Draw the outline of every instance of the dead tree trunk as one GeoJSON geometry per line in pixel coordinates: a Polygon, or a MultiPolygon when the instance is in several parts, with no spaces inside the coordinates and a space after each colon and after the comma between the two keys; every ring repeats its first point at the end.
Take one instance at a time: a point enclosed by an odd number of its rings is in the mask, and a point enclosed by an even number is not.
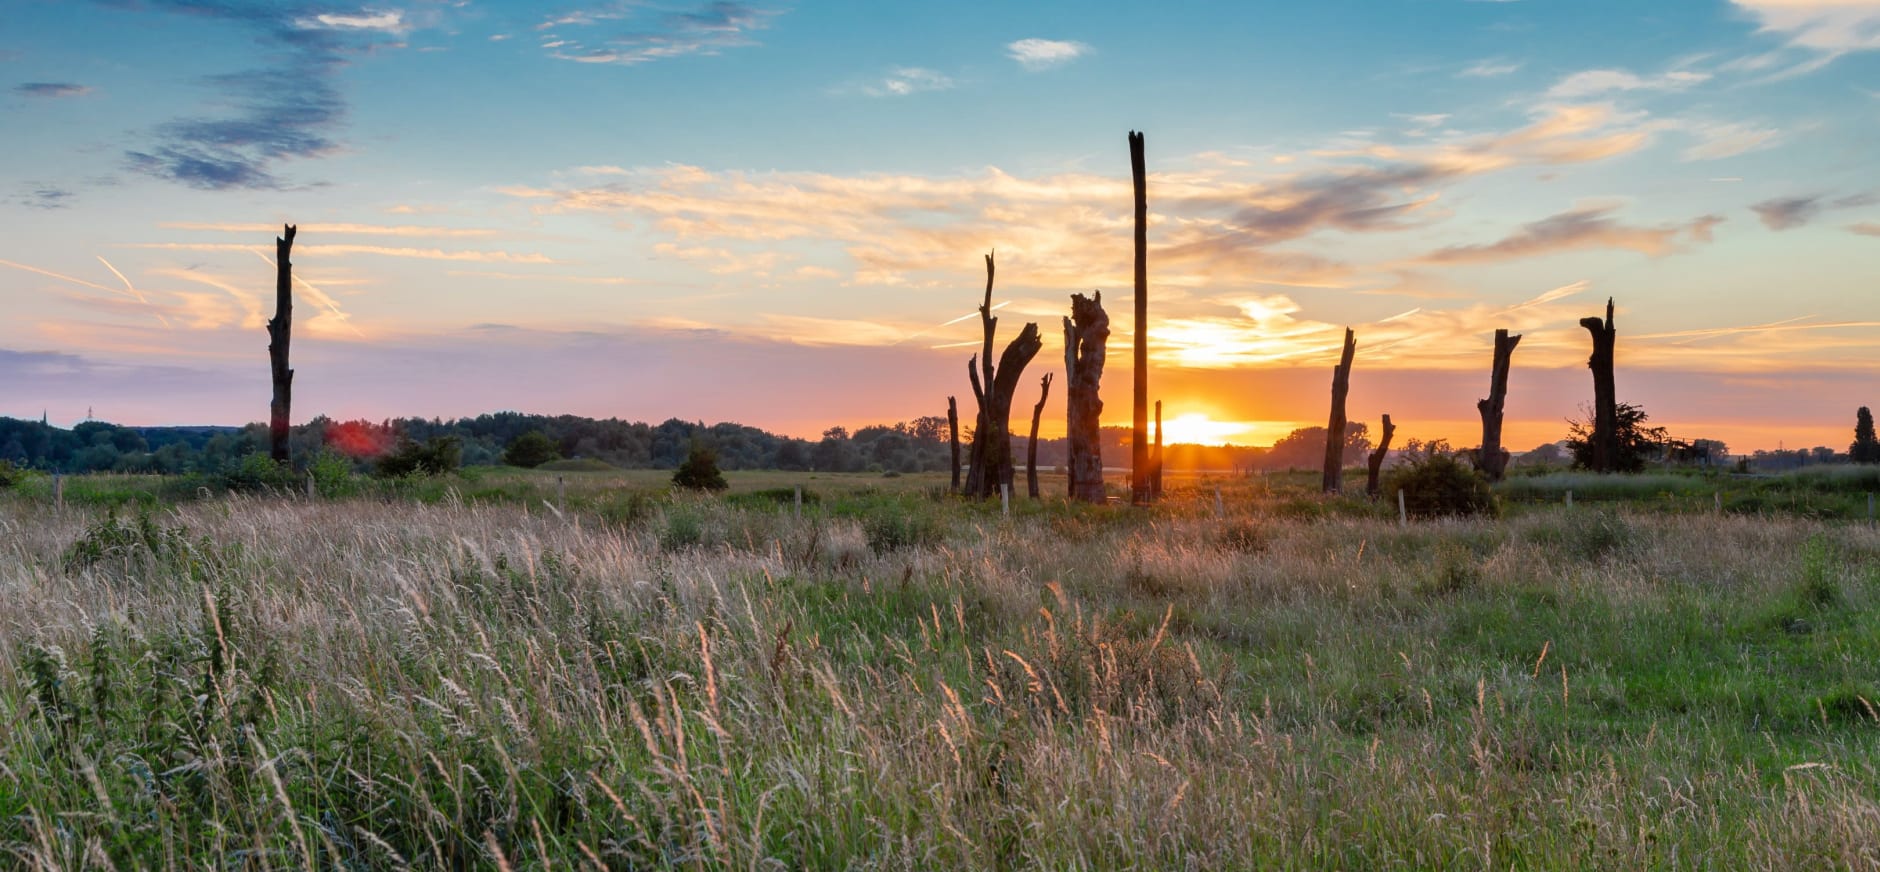
{"type": "Polygon", "coordinates": [[[289,365],[292,307],[292,284],[290,252],[298,228],[293,225],[284,225],[284,236],[277,238],[277,288],[275,316],[266,324],[270,339],[268,348],[271,364],[273,393],[270,405],[270,456],[276,463],[287,464],[290,460],[289,443],[292,381],[294,373],[289,365]]]}
{"type": "Polygon", "coordinates": [[[1163,451],[1162,402],[1158,400],[1154,405],[1154,432],[1153,453],[1151,469],[1150,494],[1152,501],[1160,501],[1163,491],[1163,451]]]}
{"type": "Polygon", "coordinates": [[[1346,328],[1340,361],[1335,369],[1331,392],[1331,407],[1326,436],[1327,443],[1322,480],[1322,493],[1337,493],[1341,490],[1343,458],[1347,422],[1346,411],[1346,398],[1348,393],[1350,373],[1355,352],[1355,339],[1352,329],[1346,328]]]}
{"type": "Polygon", "coordinates": [[[1067,386],[1067,466],[1070,498],[1100,504],[1106,500],[1100,446],[1100,418],[1104,406],[1098,392],[1105,362],[1107,339],[1110,333],[1108,316],[1101,305],[1100,291],[1088,298],[1074,293],[1071,298],[1072,316],[1064,319],[1067,386]]]}
{"type": "Polygon", "coordinates": [[[1148,434],[1148,363],[1146,330],[1147,318],[1147,268],[1146,245],[1147,204],[1144,135],[1133,130],[1128,136],[1134,189],[1134,307],[1133,390],[1131,496],[1133,505],[1147,505],[1152,499],[1148,434]]]}
{"type": "Polygon", "coordinates": [[[1040,499],[1041,495],[1037,470],[1037,451],[1038,433],[1041,416],[1048,398],[1049,389],[1053,376],[1047,372],[1041,379],[1041,394],[1038,402],[1034,408],[1027,450],[1027,472],[1028,494],[1031,499],[1040,499]]]}
{"type": "Polygon", "coordinates": [[[994,258],[990,253],[986,257],[987,281],[984,301],[979,308],[983,331],[982,355],[969,360],[969,379],[979,406],[978,425],[971,447],[967,492],[982,499],[998,495],[1001,486],[1013,484],[1014,466],[1009,429],[1011,404],[1024,368],[1043,346],[1036,323],[1028,323],[1004,350],[995,369],[990,357],[998,318],[991,316],[991,296],[994,274],[994,258]]]}
{"type": "Polygon", "coordinates": [[[1510,335],[1507,329],[1498,329],[1495,334],[1491,388],[1488,398],[1479,400],[1478,405],[1483,427],[1482,443],[1476,454],[1476,466],[1490,482],[1500,481],[1504,474],[1510,455],[1501,444],[1504,407],[1512,355],[1522,335],[1510,335]]]}
{"type": "Polygon", "coordinates": [[[1381,470],[1394,434],[1395,428],[1389,414],[1382,414],[1382,438],[1377,447],[1370,455],[1368,459],[1367,487],[1366,491],[1368,496],[1375,498],[1379,492],[1381,470]]]}
{"type": "Polygon", "coordinates": [[[959,493],[961,486],[961,468],[960,445],[957,403],[955,396],[948,396],[948,419],[951,464],[951,479],[950,492],[959,493]]]}
{"type": "Polygon", "coordinates": [[[1592,438],[1593,469],[1597,472],[1611,472],[1616,468],[1618,456],[1617,433],[1617,406],[1614,376],[1614,354],[1616,335],[1613,313],[1613,301],[1609,298],[1604,321],[1597,317],[1582,318],[1580,324],[1591,333],[1593,350],[1588,362],[1594,378],[1594,430],[1592,438]]]}

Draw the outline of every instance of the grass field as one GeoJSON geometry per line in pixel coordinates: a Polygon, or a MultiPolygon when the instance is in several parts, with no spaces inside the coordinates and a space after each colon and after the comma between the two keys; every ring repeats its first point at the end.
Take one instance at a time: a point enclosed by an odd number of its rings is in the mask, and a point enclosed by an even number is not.
{"type": "Polygon", "coordinates": [[[1855,517],[1865,479],[1823,484],[1511,481],[1501,519],[1397,524],[1394,507],[1309,494],[1302,478],[1171,480],[1170,500],[1152,510],[1015,501],[1012,512],[944,497],[942,478],[735,473],[723,497],[666,495],[664,473],[503,472],[393,486],[361,482],[350,496],[177,498],[160,480],[68,480],[61,511],[42,478],[0,495],[0,852],[14,868],[1683,868],[1880,868],[1880,531],[1855,517]]]}

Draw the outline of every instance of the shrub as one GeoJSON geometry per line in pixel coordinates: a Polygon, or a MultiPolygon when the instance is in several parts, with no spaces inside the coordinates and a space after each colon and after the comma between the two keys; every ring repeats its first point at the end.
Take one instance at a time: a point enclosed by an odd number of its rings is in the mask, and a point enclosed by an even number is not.
{"type": "Polygon", "coordinates": [[[1414,458],[1392,469],[1384,481],[1383,492],[1387,499],[1402,490],[1406,512],[1419,519],[1447,516],[1494,515],[1495,509],[1492,494],[1486,479],[1477,471],[1460,462],[1451,454],[1436,452],[1420,458],[1414,458]]]}
{"type": "Polygon", "coordinates": [[[727,489],[728,484],[718,468],[716,451],[704,443],[694,443],[686,459],[675,472],[672,481],[675,486],[685,489],[719,491],[727,489]]]}
{"type": "Polygon", "coordinates": [[[0,459],[0,489],[10,488],[22,482],[28,474],[27,470],[18,467],[9,460],[0,459]]]}
{"type": "Polygon", "coordinates": [[[525,468],[534,468],[559,458],[560,454],[557,444],[541,431],[529,431],[511,441],[502,455],[503,462],[508,465],[525,468]]]}
{"type": "Polygon", "coordinates": [[[395,450],[379,458],[376,464],[376,474],[382,477],[397,477],[417,475],[443,475],[456,471],[461,464],[462,454],[461,442],[457,436],[441,436],[420,443],[404,438],[395,450]]]}
{"type": "Polygon", "coordinates": [[[276,491],[282,492],[291,490],[300,482],[291,467],[274,461],[266,452],[253,452],[224,468],[218,477],[221,487],[232,492],[249,493],[276,491]]]}
{"type": "Polygon", "coordinates": [[[353,478],[352,462],[345,456],[329,450],[323,450],[309,463],[308,470],[314,481],[316,494],[326,497],[338,497],[351,496],[357,493],[359,487],[353,478]]]}
{"type": "Polygon", "coordinates": [[[863,518],[863,533],[868,546],[875,554],[885,554],[898,549],[932,545],[941,541],[943,531],[938,519],[930,512],[895,506],[880,512],[871,513],[863,518]]]}

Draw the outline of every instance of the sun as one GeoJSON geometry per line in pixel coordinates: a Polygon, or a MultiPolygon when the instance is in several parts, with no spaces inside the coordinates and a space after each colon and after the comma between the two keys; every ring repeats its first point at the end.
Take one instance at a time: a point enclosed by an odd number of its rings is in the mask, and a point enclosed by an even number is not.
{"type": "Polygon", "coordinates": [[[1259,428],[1256,422],[1215,421],[1203,413],[1187,413],[1163,422],[1163,443],[1168,444],[1184,444],[1217,445],[1233,443],[1246,444],[1259,428]]]}

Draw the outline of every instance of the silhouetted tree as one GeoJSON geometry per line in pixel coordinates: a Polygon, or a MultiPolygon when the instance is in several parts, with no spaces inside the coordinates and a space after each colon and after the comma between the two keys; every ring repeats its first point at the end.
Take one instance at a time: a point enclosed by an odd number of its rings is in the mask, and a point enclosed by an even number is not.
{"type": "Polygon", "coordinates": [[[1379,494],[1379,482],[1381,470],[1396,429],[1388,413],[1381,416],[1381,440],[1374,451],[1370,454],[1367,464],[1367,495],[1374,497],[1379,494]]]}
{"type": "Polygon", "coordinates": [[[947,420],[949,432],[951,480],[950,490],[956,494],[960,491],[961,483],[960,436],[956,398],[949,395],[947,420]]]}
{"type": "Polygon", "coordinates": [[[1848,454],[1850,462],[1863,464],[1880,463],[1880,440],[1876,439],[1875,425],[1872,414],[1868,407],[1862,406],[1857,411],[1857,419],[1854,442],[1850,446],[1848,454]]]}
{"type": "Polygon", "coordinates": [[[1110,334],[1109,319],[1101,304],[1101,292],[1094,291],[1089,298],[1077,293],[1071,296],[1071,316],[1064,319],[1066,380],[1067,384],[1067,467],[1070,498],[1095,503],[1105,502],[1100,435],[1100,420],[1103,407],[1099,389],[1106,358],[1106,344],[1110,334]]]}
{"type": "Polygon", "coordinates": [[[1619,432],[1618,407],[1614,377],[1616,332],[1613,314],[1613,301],[1609,298],[1604,319],[1589,317],[1581,319],[1580,325],[1589,331],[1594,346],[1588,364],[1593,373],[1595,387],[1592,431],[1589,437],[1589,457],[1584,466],[1597,472],[1623,471],[1619,456],[1623,449],[1619,432]]]}
{"type": "Polygon", "coordinates": [[[1053,374],[1047,373],[1041,378],[1041,395],[1034,409],[1027,447],[1027,468],[1028,496],[1038,500],[1041,496],[1037,471],[1038,433],[1041,416],[1047,401],[1053,374]]]}
{"type": "Polygon", "coordinates": [[[996,367],[992,364],[991,355],[998,318],[991,315],[991,297],[994,279],[994,257],[990,253],[985,257],[987,280],[984,301],[979,309],[983,333],[982,354],[969,360],[969,379],[980,410],[972,444],[967,492],[978,498],[988,498],[998,493],[1001,485],[1012,485],[1014,466],[1009,428],[1010,409],[1023,369],[1043,346],[1036,323],[1028,323],[1006,347],[996,367]]]}
{"type": "Polygon", "coordinates": [[[1335,367],[1331,392],[1331,408],[1327,429],[1322,480],[1322,493],[1338,493],[1342,484],[1343,454],[1343,438],[1347,422],[1345,405],[1349,387],[1350,373],[1355,353],[1355,337],[1351,328],[1346,328],[1339,364],[1335,367]]]}
{"type": "Polygon", "coordinates": [[[295,225],[284,225],[284,235],[277,238],[277,305],[274,317],[267,323],[273,392],[270,408],[270,456],[277,463],[289,463],[289,427],[293,371],[289,365],[292,306],[292,286],[290,252],[297,230],[295,225]]]}
{"type": "Polygon", "coordinates": [[[1145,141],[1142,132],[1131,131],[1128,136],[1131,154],[1132,177],[1134,192],[1134,316],[1132,440],[1131,445],[1131,498],[1133,504],[1144,505],[1152,499],[1148,434],[1147,275],[1146,230],[1147,218],[1145,141]]]}
{"type": "MultiPolygon", "coordinates": [[[[1668,434],[1666,428],[1644,426],[1649,417],[1642,408],[1626,403],[1618,403],[1614,415],[1614,439],[1616,446],[1609,455],[1607,472],[1640,472],[1649,460],[1660,455],[1668,434]]],[[[1597,423],[1596,413],[1588,413],[1591,421],[1571,421],[1567,442],[1576,468],[1597,469],[1594,465],[1598,460],[1596,453],[1597,423]]]]}
{"type": "Polygon", "coordinates": [[[1478,401],[1478,410],[1482,419],[1483,433],[1481,445],[1475,453],[1475,465],[1490,483],[1500,481],[1509,461],[1509,453],[1501,444],[1504,408],[1512,355],[1522,336],[1510,335],[1507,329],[1499,329],[1495,331],[1490,393],[1488,397],[1478,401]]]}

